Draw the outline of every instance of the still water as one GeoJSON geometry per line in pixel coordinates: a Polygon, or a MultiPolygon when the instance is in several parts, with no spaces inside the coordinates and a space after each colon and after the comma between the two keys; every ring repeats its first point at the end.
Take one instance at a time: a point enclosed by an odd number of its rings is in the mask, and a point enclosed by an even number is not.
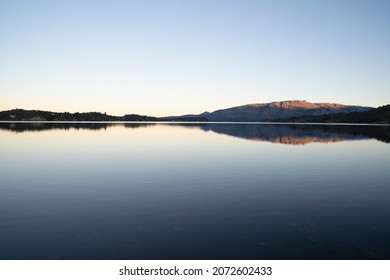
{"type": "Polygon", "coordinates": [[[0,123],[0,259],[390,259],[390,127],[246,124],[176,124],[150,123],[90,124],[0,123]]]}

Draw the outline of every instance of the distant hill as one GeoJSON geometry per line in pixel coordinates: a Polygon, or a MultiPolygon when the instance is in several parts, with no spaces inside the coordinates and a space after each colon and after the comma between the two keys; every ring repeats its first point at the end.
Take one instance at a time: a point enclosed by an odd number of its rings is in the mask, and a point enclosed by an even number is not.
{"type": "Polygon", "coordinates": [[[174,117],[167,117],[159,118],[159,121],[179,122],[208,122],[208,119],[204,117],[195,115],[184,115],[186,116],[174,117]]]}
{"type": "Polygon", "coordinates": [[[340,113],[362,112],[374,109],[371,107],[367,107],[346,105],[331,103],[311,103],[304,100],[303,101],[297,100],[293,100],[291,101],[284,101],[268,103],[249,104],[215,111],[211,113],[207,112],[197,115],[185,115],[188,116],[205,118],[210,121],[239,122],[246,122],[273,121],[276,119],[284,119],[303,116],[314,116],[327,114],[340,113]]]}
{"type": "Polygon", "coordinates": [[[366,123],[371,124],[369,123],[382,124],[390,124],[390,105],[385,105],[387,106],[382,106],[368,111],[362,112],[343,113],[333,114],[329,114],[317,116],[308,116],[294,117],[286,119],[279,121],[309,123],[307,122],[318,123],[366,123]]]}
{"type": "Polygon", "coordinates": [[[97,112],[79,113],[70,113],[66,112],[62,113],[36,110],[32,110],[14,109],[15,110],[1,111],[0,114],[0,120],[3,121],[155,121],[159,119],[155,117],[144,116],[133,114],[120,117],[108,115],[104,113],[97,112]]]}
{"type": "Polygon", "coordinates": [[[121,116],[114,116],[99,112],[77,113],[71,113],[65,112],[61,113],[48,111],[16,109],[0,112],[0,121],[90,121],[94,122],[105,121],[166,121],[189,122],[262,122],[266,121],[299,122],[323,122],[327,123],[331,122],[372,123],[390,123],[389,118],[389,105],[374,109],[370,107],[337,104],[333,103],[312,103],[305,101],[293,100],[268,103],[249,104],[215,111],[211,113],[207,112],[197,115],[189,115],[166,117],[159,118],[155,117],[132,114],[121,116]]]}

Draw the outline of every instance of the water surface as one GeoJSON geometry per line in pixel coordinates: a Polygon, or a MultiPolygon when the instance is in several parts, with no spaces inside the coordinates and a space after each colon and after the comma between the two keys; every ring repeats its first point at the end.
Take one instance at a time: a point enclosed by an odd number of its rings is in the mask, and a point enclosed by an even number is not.
{"type": "Polygon", "coordinates": [[[0,123],[0,259],[390,259],[390,128],[383,126],[342,126],[243,124],[177,124],[133,123],[118,124],[102,123],[0,123]]]}

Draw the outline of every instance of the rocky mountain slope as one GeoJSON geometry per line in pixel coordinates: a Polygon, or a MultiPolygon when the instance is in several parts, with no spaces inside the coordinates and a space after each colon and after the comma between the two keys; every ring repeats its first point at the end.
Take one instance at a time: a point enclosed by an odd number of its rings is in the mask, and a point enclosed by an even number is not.
{"type": "Polygon", "coordinates": [[[314,116],[328,114],[340,113],[363,112],[372,109],[371,107],[356,106],[331,103],[311,103],[304,100],[293,100],[289,101],[285,101],[266,103],[251,104],[229,108],[215,111],[211,113],[207,112],[198,115],[199,117],[203,117],[211,121],[224,121],[241,122],[256,121],[254,122],[263,121],[272,121],[276,119],[285,119],[293,117],[306,116],[314,116]]]}

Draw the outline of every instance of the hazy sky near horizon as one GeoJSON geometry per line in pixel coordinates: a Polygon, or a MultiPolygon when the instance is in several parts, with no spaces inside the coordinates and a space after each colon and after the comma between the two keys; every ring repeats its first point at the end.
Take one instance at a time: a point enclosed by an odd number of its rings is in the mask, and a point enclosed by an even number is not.
{"type": "Polygon", "coordinates": [[[160,116],[196,113],[250,103],[261,103],[281,100],[302,99],[313,102],[330,102],[374,106],[378,106],[390,103],[390,1],[359,0],[351,1],[316,0],[298,1],[201,0],[193,1],[150,0],[136,1],[40,1],[13,1],[1,0],[0,8],[0,110],[17,108],[75,112],[98,111],[116,115],[132,113],[160,116]]]}

